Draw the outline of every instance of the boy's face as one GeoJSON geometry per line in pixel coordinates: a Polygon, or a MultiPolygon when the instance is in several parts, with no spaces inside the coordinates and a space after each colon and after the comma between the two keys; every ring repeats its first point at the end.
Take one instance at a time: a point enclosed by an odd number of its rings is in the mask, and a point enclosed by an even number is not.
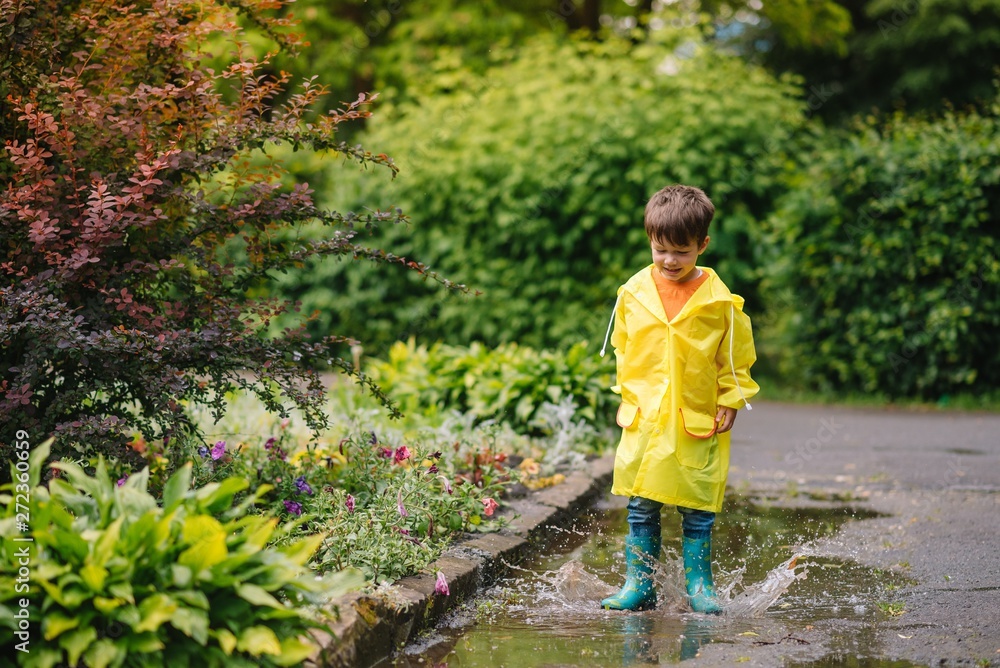
{"type": "Polygon", "coordinates": [[[681,283],[696,278],[699,273],[695,271],[698,258],[706,249],[711,238],[707,236],[702,243],[692,242],[683,246],[676,246],[665,240],[651,240],[651,247],[653,263],[662,276],[673,282],[681,283]]]}

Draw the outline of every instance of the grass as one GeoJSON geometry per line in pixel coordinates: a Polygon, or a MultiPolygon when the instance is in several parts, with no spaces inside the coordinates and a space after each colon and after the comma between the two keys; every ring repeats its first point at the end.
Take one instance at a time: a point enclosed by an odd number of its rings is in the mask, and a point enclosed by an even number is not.
{"type": "Polygon", "coordinates": [[[876,605],[881,612],[891,617],[897,617],[902,616],[905,612],[905,605],[901,602],[878,602],[876,605]]]}
{"type": "Polygon", "coordinates": [[[891,397],[882,393],[867,393],[859,391],[847,392],[838,392],[801,387],[785,378],[766,372],[760,372],[754,375],[762,389],[757,398],[768,401],[802,404],[835,405],[859,408],[886,408],[924,412],[970,411],[981,412],[1000,412],[1000,390],[980,393],[969,392],[943,396],[934,401],[922,399],[891,397]]]}

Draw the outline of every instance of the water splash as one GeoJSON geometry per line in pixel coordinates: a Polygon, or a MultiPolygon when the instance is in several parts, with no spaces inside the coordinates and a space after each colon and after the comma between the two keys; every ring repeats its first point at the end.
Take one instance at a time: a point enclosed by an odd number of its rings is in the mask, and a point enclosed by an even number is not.
{"type": "Polygon", "coordinates": [[[760,617],[788,590],[795,581],[806,579],[808,572],[807,564],[798,562],[803,555],[796,554],[770,571],[763,581],[751,584],[735,595],[731,591],[741,582],[743,569],[739,570],[737,576],[725,588],[720,590],[720,596],[723,600],[723,614],[732,617],[760,617]]]}
{"type": "Polygon", "coordinates": [[[566,608],[577,608],[581,604],[588,604],[592,607],[594,603],[614,594],[617,590],[596,575],[589,572],[579,560],[571,560],[556,570],[539,574],[539,586],[536,591],[539,602],[547,603],[566,608]]]}
{"type": "MultiPolygon", "coordinates": [[[[609,584],[599,575],[592,573],[580,560],[572,559],[555,570],[537,573],[528,587],[521,589],[525,605],[536,615],[546,610],[553,614],[569,612],[593,613],[600,600],[616,592],[618,588],[609,584]]],[[[763,580],[743,586],[745,565],[733,571],[722,571],[717,578],[718,592],[724,615],[733,618],[747,618],[760,617],[781,598],[796,581],[807,579],[808,569],[802,555],[798,553],[769,571],[763,580]]],[[[683,559],[667,550],[662,561],[657,564],[655,575],[658,593],[658,611],[662,614],[681,614],[690,612],[684,585],[683,559]]]]}

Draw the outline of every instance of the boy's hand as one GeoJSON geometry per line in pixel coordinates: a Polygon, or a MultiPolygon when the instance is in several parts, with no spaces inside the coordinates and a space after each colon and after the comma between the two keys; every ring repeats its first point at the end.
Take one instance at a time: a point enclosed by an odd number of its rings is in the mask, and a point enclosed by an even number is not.
{"type": "Polygon", "coordinates": [[[733,428],[738,410],[728,407],[720,406],[716,418],[717,428],[716,433],[722,433],[727,432],[733,428]]]}

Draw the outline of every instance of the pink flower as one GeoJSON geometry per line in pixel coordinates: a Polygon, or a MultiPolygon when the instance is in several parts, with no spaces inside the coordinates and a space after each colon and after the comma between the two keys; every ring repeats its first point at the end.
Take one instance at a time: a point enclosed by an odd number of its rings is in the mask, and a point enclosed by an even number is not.
{"type": "Polygon", "coordinates": [[[125,476],[125,477],[118,479],[116,483],[118,487],[120,487],[124,485],[128,478],[128,476],[125,476]]]}
{"type": "Polygon", "coordinates": [[[349,512],[349,513],[353,513],[355,509],[355,499],[352,495],[348,494],[345,500],[345,504],[349,512]]]}
{"type": "Polygon", "coordinates": [[[435,593],[440,595],[449,596],[450,592],[448,584],[444,574],[439,570],[436,575],[435,593]]]}
{"type": "Polygon", "coordinates": [[[380,447],[380,456],[384,458],[389,458],[393,456],[393,452],[391,448],[380,447]]]}
{"type": "Polygon", "coordinates": [[[408,446],[403,445],[396,449],[394,456],[395,463],[400,463],[410,458],[411,454],[407,447],[408,446]]]}
{"type": "Polygon", "coordinates": [[[223,440],[215,443],[210,452],[212,460],[217,460],[222,458],[225,453],[226,442],[223,440]]]}
{"type": "Polygon", "coordinates": [[[488,497],[480,500],[484,506],[484,514],[487,516],[492,516],[496,510],[500,506],[494,499],[488,497]]]}
{"type": "Polygon", "coordinates": [[[444,475],[437,476],[442,480],[444,484],[445,490],[449,495],[453,494],[453,489],[448,479],[444,475]]]}
{"type": "Polygon", "coordinates": [[[399,514],[403,517],[408,517],[408,513],[406,509],[403,504],[402,491],[403,490],[399,490],[397,497],[397,507],[399,514]]]}

